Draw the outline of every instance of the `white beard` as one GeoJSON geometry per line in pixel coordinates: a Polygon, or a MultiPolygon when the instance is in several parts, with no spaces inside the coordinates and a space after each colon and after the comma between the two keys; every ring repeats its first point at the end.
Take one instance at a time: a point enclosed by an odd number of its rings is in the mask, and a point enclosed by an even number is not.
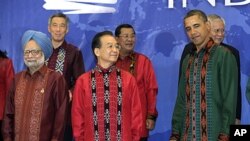
{"type": "Polygon", "coordinates": [[[44,64],[45,60],[44,54],[42,54],[42,55],[39,59],[35,60],[25,60],[24,58],[24,61],[25,65],[29,68],[35,69],[38,68],[38,69],[44,64]]]}

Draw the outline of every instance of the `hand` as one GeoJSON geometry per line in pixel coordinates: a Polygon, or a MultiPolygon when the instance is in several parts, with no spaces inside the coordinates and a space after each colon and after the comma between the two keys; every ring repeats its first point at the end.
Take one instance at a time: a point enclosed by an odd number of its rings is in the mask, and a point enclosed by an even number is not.
{"type": "Polygon", "coordinates": [[[241,120],[236,118],[235,123],[235,125],[240,125],[241,124],[241,120]]]}
{"type": "Polygon", "coordinates": [[[69,102],[73,101],[72,100],[72,93],[69,89],[69,102]]]}
{"type": "Polygon", "coordinates": [[[153,130],[155,127],[155,121],[151,119],[147,119],[146,122],[146,128],[150,130],[153,130]]]}

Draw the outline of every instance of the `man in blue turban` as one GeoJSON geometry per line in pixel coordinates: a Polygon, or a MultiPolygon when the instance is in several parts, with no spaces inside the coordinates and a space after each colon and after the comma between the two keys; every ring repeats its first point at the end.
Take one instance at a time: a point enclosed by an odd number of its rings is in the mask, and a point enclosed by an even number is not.
{"type": "Polygon", "coordinates": [[[69,98],[67,85],[65,79],[61,74],[50,69],[43,63],[49,58],[52,53],[52,45],[50,40],[47,35],[41,32],[29,30],[23,34],[22,41],[22,45],[24,52],[24,60],[27,70],[22,71],[15,75],[14,80],[11,85],[6,101],[6,106],[3,124],[3,134],[4,140],[21,140],[44,141],[54,140],[63,141],[66,122],[67,119],[66,114],[68,111],[69,98]]]}
{"type": "Polygon", "coordinates": [[[53,51],[53,49],[51,41],[47,35],[41,32],[32,30],[29,30],[25,32],[22,38],[22,44],[23,50],[28,41],[33,40],[38,44],[44,54],[45,58],[46,61],[51,55],[53,51]]]}

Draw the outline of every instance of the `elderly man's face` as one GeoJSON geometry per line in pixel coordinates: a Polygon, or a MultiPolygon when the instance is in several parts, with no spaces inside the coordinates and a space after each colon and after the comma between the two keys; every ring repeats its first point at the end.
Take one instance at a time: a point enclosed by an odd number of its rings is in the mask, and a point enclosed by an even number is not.
{"type": "Polygon", "coordinates": [[[215,43],[219,44],[223,41],[225,34],[225,26],[223,21],[219,19],[214,19],[216,20],[211,20],[211,36],[213,39],[215,43]]]}
{"type": "Polygon", "coordinates": [[[25,47],[24,52],[24,62],[28,68],[32,67],[34,68],[38,68],[44,64],[45,59],[44,54],[43,54],[41,49],[37,43],[33,40],[29,40],[31,41],[28,41],[25,47]]]}
{"type": "Polygon", "coordinates": [[[99,48],[95,48],[95,53],[98,59],[98,64],[105,68],[107,68],[114,64],[117,60],[119,55],[119,51],[120,47],[114,37],[110,35],[106,35],[100,38],[101,43],[101,47],[99,48]]]}

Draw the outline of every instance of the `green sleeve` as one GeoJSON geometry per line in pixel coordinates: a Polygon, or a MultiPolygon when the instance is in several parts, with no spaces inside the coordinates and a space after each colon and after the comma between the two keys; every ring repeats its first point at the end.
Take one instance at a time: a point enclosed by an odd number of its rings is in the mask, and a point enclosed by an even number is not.
{"type": "Polygon", "coordinates": [[[185,71],[183,70],[187,70],[183,68],[185,65],[185,60],[184,60],[180,70],[181,70],[178,88],[178,93],[177,98],[175,104],[172,120],[172,133],[180,135],[182,131],[181,131],[183,127],[183,120],[184,120],[186,107],[184,106],[186,105],[185,98],[185,71]]]}
{"type": "Polygon", "coordinates": [[[249,104],[250,104],[250,78],[249,76],[246,88],[246,98],[249,104]]]}
{"type": "Polygon", "coordinates": [[[235,58],[232,53],[228,52],[226,52],[222,58],[223,59],[222,62],[220,72],[220,79],[219,84],[221,87],[222,100],[221,98],[222,106],[222,120],[221,133],[228,134],[229,134],[230,126],[232,124],[234,124],[236,113],[237,94],[238,78],[237,62],[236,62],[235,58]]]}

